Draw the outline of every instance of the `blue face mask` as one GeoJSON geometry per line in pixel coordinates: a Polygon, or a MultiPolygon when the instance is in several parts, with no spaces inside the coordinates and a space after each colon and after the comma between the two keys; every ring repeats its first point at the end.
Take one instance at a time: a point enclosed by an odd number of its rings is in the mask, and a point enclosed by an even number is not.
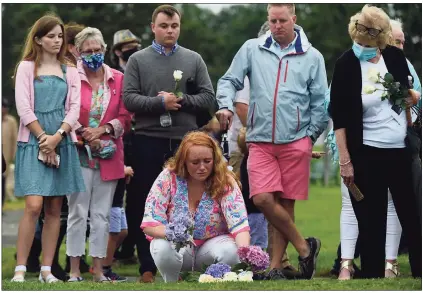
{"type": "Polygon", "coordinates": [[[377,56],[377,49],[379,48],[369,47],[364,47],[355,42],[354,41],[352,48],[355,55],[359,60],[367,61],[377,56]]]}
{"type": "Polygon", "coordinates": [[[95,72],[100,68],[101,68],[104,62],[104,54],[102,53],[97,53],[99,54],[94,54],[85,56],[81,56],[81,58],[84,64],[91,70],[95,72]]]}

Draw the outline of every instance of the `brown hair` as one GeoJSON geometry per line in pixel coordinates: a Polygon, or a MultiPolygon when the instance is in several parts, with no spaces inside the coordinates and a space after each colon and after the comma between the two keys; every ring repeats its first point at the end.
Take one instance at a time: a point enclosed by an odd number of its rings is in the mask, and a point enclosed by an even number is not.
{"type": "Polygon", "coordinates": [[[161,5],[155,9],[152,15],[152,23],[155,23],[156,18],[159,13],[163,13],[170,17],[173,17],[176,13],[181,19],[181,15],[180,13],[174,6],[168,5],[161,5]]]}
{"type": "Polygon", "coordinates": [[[193,146],[204,146],[210,148],[213,153],[213,169],[210,176],[206,182],[206,192],[214,199],[219,199],[225,195],[229,188],[233,190],[237,186],[235,185],[242,186],[233,172],[229,170],[227,164],[223,158],[222,152],[216,141],[206,133],[199,131],[192,131],[185,135],[174,157],[170,158],[165,165],[166,168],[172,172],[174,172],[181,178],[187,179],[189,175],[186,169],[186,162],[189,150],[193,146]]]}
{"type": "MultiPolygon", "coordinates": [[[[71,65],[67,61],[65,55],[67,51],[66,32],[64,29],[64,25],[61,19],[57,16],[52,13],[48,13],[36,21],[32,27],[31,27],[26,39],[25,45],[22,54],[21,61],[34,61],[35,64],[34,69],[34,76],[37,77],[37,69],[40,65],[42,52],[42,47],[35,42],[35,38],[40,39],[46,35],[58,25],[61,27],[63,34],[63,42],[59,52],[57,55],[57,59],[63,64],[71,65]]],[[[14,77],[16,76],[16,72],[20,62],[16,65],[14,77]]]]}
{"type": "Polygon", "coordinates": [[[272,4],[268,4],[267,9],[268,12],[270,9],[270,8],[275,7],[287,7],[291,14],[291,15],[295,15],[295,4],[290,4],[286,3],[282,4],[278,3],[270,3],[272,4]]]}
{"type": "MultiPolygon", "coordinates": [[[[74,22],[70,22],[64,26],[66,33],[67,44],[75,45],[75,36],[85,28],[85,26],[74,22]]],[[[77,61],[73,55],[68,49],[66,52],[66,57],[69,61],[75,65],[76,65],[77,61]]]]}

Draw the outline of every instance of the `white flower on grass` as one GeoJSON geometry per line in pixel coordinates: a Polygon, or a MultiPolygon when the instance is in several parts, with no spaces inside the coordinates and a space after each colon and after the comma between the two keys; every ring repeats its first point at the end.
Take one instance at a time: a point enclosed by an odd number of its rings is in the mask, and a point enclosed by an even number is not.
{"type": "Polygon", "coordinates": [[[216,280],[213,276],[206,274],[201,274],[198,281],[200,282],[198,283],[209,283],[216,282],[216,280]]]}
{"type": "Polygon", "coordinates": [[[223,281],[238,281],[238,275],[234,272],[227,272],[229,273],[225,273],[223,277],[223,281]]]}
{"type": "Polygon", "coordinates": [[[365,87],[364,85],[363,92],[366,94],[371,94],[375,92],[376,90],[376,88],[374,86],[370,85],[366,85],[365,87]]]}
{"type": "Polygon", "coordinates": [[[183,72],[179,70],[175,70],[173,74],[174,79],[175,81],[179,81],[183,78],[182,77],[183,72]]]}
{"type": "Polygon", "coordinates": [[[388,93],[386,92],[388,91],[383,91],[382,96],[382,97],[386,97],[388,93]]]}
{"type": "Polygon", "coordinates": [[[250,271],[244,271],[238,274],[238,280],[241,281],[248,282],[252,282],[253,280],[253,273],[250,271]]]}
{"type": "Polygon", "coordinates": [[[368,71],[367,76],[368,80],[374,83],[376,83],[379,79],[379,72],[378,70],[374,68],[370,68],[368,71]]]}

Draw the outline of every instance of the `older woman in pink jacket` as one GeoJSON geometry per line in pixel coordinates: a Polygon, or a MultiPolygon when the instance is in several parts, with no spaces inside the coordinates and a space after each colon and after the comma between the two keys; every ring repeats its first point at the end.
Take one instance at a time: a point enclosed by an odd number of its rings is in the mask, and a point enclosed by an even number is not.
{"type": "Polygon", "coordinates": [[[22,60],[17,67],[15,76],[16,80],[15,93],[17,111],[20,119],[15,166],[15,196],[25,196],[25,210],[19,226],[17,246],[17,264],[12,282],[25,282],[24,275],[26,271],[26,263],[35,231],[35,225],[44,203],[45,222],[42,237],[42,264],[39,278],[41,282],[53,283],[59,280],[51,274],[51,266],[54,255],[60,227],[60,213],[64,194],[85,191],[78,155],[75,145],[76,137],[74,130],[79,116],[80,98],[80,79],[76,68],[66,64],[64,56],[66,52],[65,33],[62,21],[57,16],[47,15],[36,21],[28,35],[22,60]]]}
{"type": "Polygon", "coordinates": [[[75,44],[82,60],[78,62],[77,66],[81,81],[81,104],[79,121],[80,125],[77,132],[80,136],[81,140],[79,151],[80,161],[85,184],[87,188],[87,192],[77,192],[68,196],[69,208],[67,235],[67,253],[71,261],[70,282],[77,282],[82,280],[79,268],[80,257],[85,253],[86,220],[90,212],[90,242],[89,252],[93,259],[94,275],[94,281],[102,282],[110,280],[103,275],[102,264],[103,260],[106,256],[109,231],[109,219],[112,202],[118,179],[124,177],[123,147],[122,136],[125,130],[130,128],[131,115],[125,108],[121,97],[122,89],[123,74],[111,68],[103,63],[106,46],[100,31],[95,28],[87,27],[75,36],[75,44]]]}

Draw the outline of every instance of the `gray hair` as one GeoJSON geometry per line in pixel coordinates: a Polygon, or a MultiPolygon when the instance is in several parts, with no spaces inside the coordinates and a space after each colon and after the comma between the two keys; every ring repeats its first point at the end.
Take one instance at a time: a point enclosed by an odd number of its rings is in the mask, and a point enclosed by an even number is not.
{"type": "Polygon", "coordinates": [[[260,37],[266,33],[270,28],[269,26],[269,22],[267,20],[261,27],[258,34],[258,37],[260,37]]]}
{"type": "Polygon", "coordinates": [[[398,19],[391,19],[390,22],[392,29],[392,30],[397,29],[403,31],[403,24],[400,19],[396,18],[398,19]]]}
{"type": "Polygon", "coordinates": [[[96,28],[88,27],[86,27],[80,32],[75,36],[75,45],[78,51],[81,51],[83,43],[88,39],[92,39],[98,42],[101,46],[104,51],[106,50],[107,46],[105,42],[102,34],[100,30],[96,28]]]}

